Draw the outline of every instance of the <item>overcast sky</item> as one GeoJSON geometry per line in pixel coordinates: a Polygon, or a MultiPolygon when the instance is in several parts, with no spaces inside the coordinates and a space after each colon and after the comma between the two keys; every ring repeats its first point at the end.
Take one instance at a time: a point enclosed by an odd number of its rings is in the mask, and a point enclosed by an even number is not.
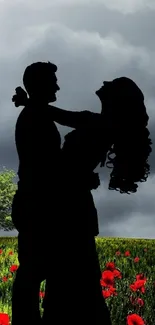
{"type": "MultiPolygon", "coordinates": [[[[15,108],[11,101],[16,86],[22,85],[22,75],[27,65],[37,61],[51,61],[58,65],[57,78],[61,89],[58,94],[57,107],[73,110],[82,110],[87,109],[100,113],[100,103],[95,94],[95,90],[99,88],[104,80],[110,80],[116,77],[125,76],[133,79],[144,92],[147,110],[150,117],[149,128],[153,142],[155,137],[155,44],[154,40],[155,22],[155,0],[149,0],[25,0],[0,0],[0,167],[4,166],[17,172],[18,162],[14,141],[15,123],[22,108],[15,108]]],[[[101,171],[102,184],[93,194],[98,211],[100,228],[100,236],[110,236],[155,238],[155,156],[154,152],[150,155],[151,174],[147,182],[141,185],[138,193],[129,196],[108,190],[108,177],[106,169],[101,171]]],[[[62,138],[70,130],[63,127],[59,128],[62,138]]]]}

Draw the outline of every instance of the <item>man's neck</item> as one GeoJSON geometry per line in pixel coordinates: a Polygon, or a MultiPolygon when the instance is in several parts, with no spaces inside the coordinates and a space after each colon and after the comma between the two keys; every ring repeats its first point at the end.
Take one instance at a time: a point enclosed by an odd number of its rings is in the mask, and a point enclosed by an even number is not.
{"type": "Polygon", "coordinates": [[[31,105],[38,106],[48,106],[49,103],[46,99],[38,97],[31,97],[29,98],[29,102],[31,105]]]}

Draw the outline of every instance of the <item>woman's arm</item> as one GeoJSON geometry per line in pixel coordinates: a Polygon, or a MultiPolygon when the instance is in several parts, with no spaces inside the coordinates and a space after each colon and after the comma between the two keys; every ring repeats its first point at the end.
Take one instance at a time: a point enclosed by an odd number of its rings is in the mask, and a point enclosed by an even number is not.
{"type": "Polygon", "coordinates": [[[70,111],[61,109],[54,106],[49,106],[51,111],[52,119],[59,124],[73,128],[77,128],[79,127],[88,125],[93,123],[99,119],[100,115],[101,114],[91,112],[86,110],[84,111],[70,111]]]}

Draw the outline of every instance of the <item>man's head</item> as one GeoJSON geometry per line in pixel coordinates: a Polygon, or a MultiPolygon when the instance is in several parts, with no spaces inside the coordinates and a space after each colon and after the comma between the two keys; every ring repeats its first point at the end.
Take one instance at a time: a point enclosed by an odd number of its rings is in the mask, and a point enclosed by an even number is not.
{"type": "Polygon", "coordinates": [[[25,88],[29,95],[29,97],[36,100],[37,99],[41,101],[44,101],[48,103],[56,101],[56,92],[60,89],[58,85],[57,84],[57,80],[56,76],[57,66],[52,63],[48,62],[37,62],[28,66],[25,70],[23,77],[23,81],[25,88]]]}

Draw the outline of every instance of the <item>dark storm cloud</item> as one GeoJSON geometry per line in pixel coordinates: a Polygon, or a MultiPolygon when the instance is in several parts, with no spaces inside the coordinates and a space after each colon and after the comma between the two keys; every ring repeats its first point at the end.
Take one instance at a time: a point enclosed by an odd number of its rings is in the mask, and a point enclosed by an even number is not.
{"type": "MultiPolygon", "coordinates": [[[[15,87],[22,84],[22,75],[26,66],[34,61],[52,61],[58,65],[58,81],[61,89],[58,95],[57,106],[67,109],[78,110],[90,109],[91,111],[100,112],[100,103],[94,93],[104,80],[109,80],[124,75],[130,77],[137,83],[144,93],[146,106],[150,117],[149,126],[153,143],[155,138],[155,114],[154,110],[155,100],[155,60],[155,46],[153,42],[155,23],[155,14],[153,2],[149,1],[126,1],[121,0],[117,1],[111,0],[95,1],[45,0],[44,2],[37,0],[0,2],[0,43],[1,47],[0,58],[0,153],[1,160],[0,165],[17,171],[18,161],[14,141],[14,128],[17,117],[21,110],[12,106],[11,99],[15,87]]],[[[155,223],[153,216],[154,206],[154,185],[155,157],[154,150],[149,159],[151,166],[151,177],[138,193],[129,197],[108,190],[108,170],[101,168],[101,176],[102,186],[93,194],[99,214],[100,226],[100,235],[109,235],[140,236],[137,226],[140,222],[142,236],[147,237],[152,236],[155,223]],[[146,227],[146,217],[149,222],[146,227]]],[[[65,127],[59,127],[62,136],[70,129],[65,127]]]]}

